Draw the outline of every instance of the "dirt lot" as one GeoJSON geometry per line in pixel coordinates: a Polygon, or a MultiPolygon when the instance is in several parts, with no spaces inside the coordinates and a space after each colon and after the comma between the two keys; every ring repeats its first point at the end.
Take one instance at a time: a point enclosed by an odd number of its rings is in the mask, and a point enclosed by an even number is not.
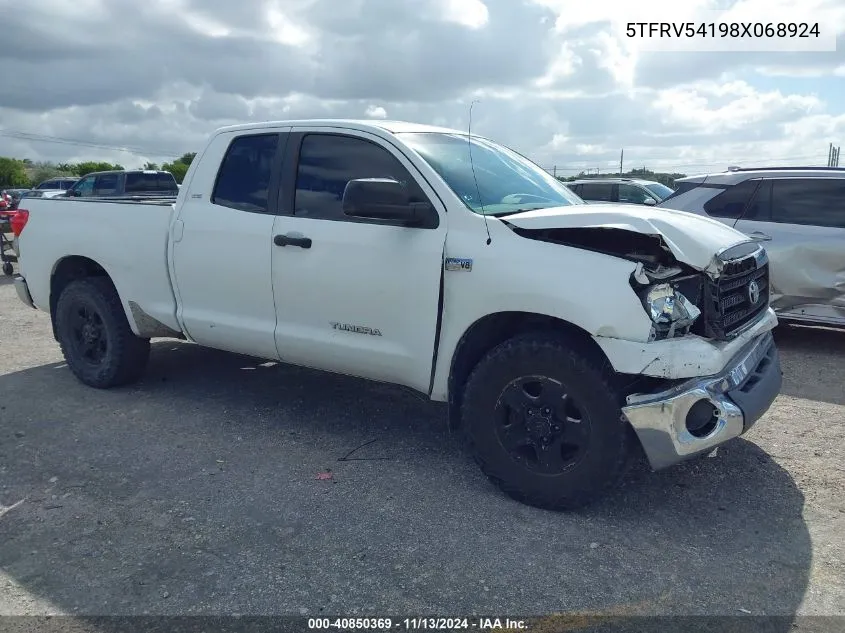
{"type": "Polygon", "coordinates": [[[191,613],[320,614],[535,614],[579,610],[653,614],[845,614],[845,333],[804,329],[778,332],[785,370],[785,389],[768,415],[747,435],[704,459],[657,474],[635,468],[618,494],[584,511],[567,515],[544,512],[509,501],[485,480],[445,430],[444,408],[392,387],[257,361],[173,341],[156,342],[146,379],[135,387],[103,392],[81,386],[64,367],[46,315],[20,305],[7,278],[0,278],[0,613],[159,614],[191,613]],[[316,474],[330,469],[332,480],[316,480],[316,474]],[[339,459],[369,441],[349,461],[339,459]]]}

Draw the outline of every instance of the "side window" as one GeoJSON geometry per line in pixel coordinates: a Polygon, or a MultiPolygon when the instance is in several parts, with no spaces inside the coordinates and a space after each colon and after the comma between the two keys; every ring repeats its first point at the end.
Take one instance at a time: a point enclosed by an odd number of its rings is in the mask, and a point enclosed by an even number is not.
{"type": "Polygon", "coordinates": [[[574,185],[567,185],[571,191],[580,197],[581,197],[583,185],[581,184],[578,184],[574,185]]]}
{"type": "Polygon", "coordinates": [[[826,227],[845,228],[845,179],[786,179],[773,181],[772,198],[772,221],[776,222],[806,225],[814,225],[826,227]]]}
{"type": "Polygon", "coordinates": [[[119,174],[102,174],[104,175],[97,176],[94,185],[94,194],[100,196],[117,195],[119,183],[119,174]]]}
{"type": "Polygon", "coordinates": [[[399,161],[385,149],[374,143],[363,139],[340,135],[324,134],[307,134],[302,140],[299,157],[294,207],[294,215],[328,220],[367,221],[344,215],[342,208],[342,197],[347,184],[351,180],[366,178],[390,178],[403,184],[409,196],[410,202],[429,202],[424,193],[415,180],[399,161]]]}
{"type": "Polygon", "coordinates": [[[606,183],[585,183],[582,186],[579,196],[586,200],[597,201],[603,201],[612,202],[612,184],[606,183]]]}
{"type": "Polygon", "coordinates": [[[709,215],[715,217],[733,219],[738,219],[743,213],[751,197],[757,188],[759,180],[748,180],[727,188],[725,191],[717,195],[704,204],[704,211],[709,215]]]}
{"type": "Polygon", "coordinates": [[[619,184],[618,202],[623,203],[644,204],[647,197],[655,198],[639,187],[627,184],[619,184]]]}
{"type": "Polygon", "coordinates": [[[771,180],[764,180],[760,185],[746,209],[741,219],[746,220],[770,222],[772,182],[771,180]]]}
{"type": "Polygon", "coordinates": [[[159,173],[155,175],[156,190],[161,192],[178,193],[178,186],[172,174],[168,173],[159,173]]]}
{"type": "Polygon", "coordinates": [[[80,197],[89,197],[93,196],[95,176],[88,176],[78,181],[74,187],[74,192],[78,191],[80,197]]]}
{"type": "Polygon", "coordinates": [[[125,193],[130,194],[145,191],[150,191],[149,183],[146,178],[146,174],[134,172],[126,174],[125,189],[125,193]]]}
{"type": "Polygon", "coordinates": [[[211,203],[239,210],[255,212],[269,212],[269,194],[271,175],[278,144],[278,134],[262,134],[237,137],[232,141],[222,162],[211,198],[211,203]]]}

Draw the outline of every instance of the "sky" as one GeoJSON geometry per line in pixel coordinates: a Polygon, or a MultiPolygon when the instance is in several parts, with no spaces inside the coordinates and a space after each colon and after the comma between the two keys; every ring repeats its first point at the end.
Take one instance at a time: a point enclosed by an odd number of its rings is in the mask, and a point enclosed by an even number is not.
{"type": "Polygon", "coordinates": [[[783,0],[640,0],[634,3],[575,0],[159,0],[0,0],[3,39],[0,48],[0,156],[58,161],[109,160],[131,168],[200,150],[210,132],[221,126],[250,121],[319,118],[385,118],[467,129],[472,101],[472,131],[512,147],[558,175],[575,175],[583,169],[615,171],[624,148],[624,166],[692,174],[725,169],[729,165],[825,165],[830,145],[845,142],[845,0],[805,0],[799,5],[783,0]],[[705,15],[698,10],[724,10],[747,21],[798,20],[819,24],[835,51],[802,52],[661,50],[625,36],[624,21],[682,21],[705,15]]]}

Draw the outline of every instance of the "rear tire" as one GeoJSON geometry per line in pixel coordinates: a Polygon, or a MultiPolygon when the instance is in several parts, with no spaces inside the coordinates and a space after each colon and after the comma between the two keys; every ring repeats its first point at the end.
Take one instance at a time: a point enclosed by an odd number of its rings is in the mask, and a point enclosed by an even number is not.
{"type": "Polygon", "coordinates": [[[607,364],[591,349],[570,343],[566,338],[548,333],[521,335],[497,346],[478,363],[467,381],[462,410],[462,427],[474,458],[488,478],[510,497],[532,506],[558,511],[578,508],[599,499],[619,482],[629,463],[632,436],[627,422],[622,415],[620,394],[611,387],[611,375],[602,369],[607,364]]]}
{"type": "Polygon", "coordinates": [[[150,340],[136,336],[131,330],[119,297],[111,281],[105,277],[91,277],[71,282],[61,293],[56,306],[56,332],[63,354],[70,369],[81,382],[95,388],[108,388],[128,384],[137,380],[145,370],[150,350],[150,340]]]}

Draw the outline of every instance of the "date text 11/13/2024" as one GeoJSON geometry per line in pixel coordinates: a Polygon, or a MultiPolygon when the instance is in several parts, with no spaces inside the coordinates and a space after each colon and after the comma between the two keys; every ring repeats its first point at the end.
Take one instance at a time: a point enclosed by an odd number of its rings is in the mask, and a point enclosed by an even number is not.
{"type": "Polygon", "coordinates": [[[525,630],[528,626],[524,620],[505,618],[486,617],[478,618],[453,618],[420,617],[399,619],[387,618],[308,618],[308,630],[361,631],[368,630],[377,631],[400,630],[436,630],[445,631],[468,630],[488,631],[497,630],[525,630]]]}

